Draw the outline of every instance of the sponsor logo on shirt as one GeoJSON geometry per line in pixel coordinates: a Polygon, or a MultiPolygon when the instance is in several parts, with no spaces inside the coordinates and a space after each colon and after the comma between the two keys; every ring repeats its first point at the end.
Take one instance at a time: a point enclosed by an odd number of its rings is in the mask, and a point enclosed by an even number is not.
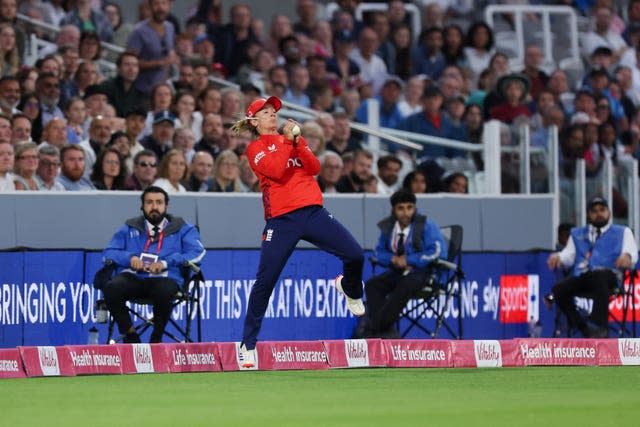
{"type": "Polygon", "coordinates": [[[287,162],[287,168],[294,167],[302,167],[302,164],[299,158],[289,158],[287,162]]]}
{"type": "Polygon", "coordinates": [[[273,144],[267,147],[269,151],[269,152],[273,152],[277,151],[277,148],[275,144],[273,144]]]}
{"type": "Polygon", "coordinates": [[[266,155],[264,151],[259,151],[261,152],[257,153],[254,159],[254,164],[256,164],[257,165],[261,159],[265,157],[265,155],[266,155]]]}

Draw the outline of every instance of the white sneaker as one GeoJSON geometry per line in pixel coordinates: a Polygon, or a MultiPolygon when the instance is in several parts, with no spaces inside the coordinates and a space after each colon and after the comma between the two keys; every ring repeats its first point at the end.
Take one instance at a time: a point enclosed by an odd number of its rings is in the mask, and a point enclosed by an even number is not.
{"type": "Polygon", "coordinates": [[[341,282],[344,276],[340,275],[335,278],[335,285],[337,290],[344,295],[347,303],[347,307],[351,313],[355,316],[360,317],[365,314],[365,307],[362,298],[354,299],[351,298],[344,293],[341,282]]]}
{"type": "Polygon", "coordinates": [[[245,344],[242,344],[239,349],[238,357],[240,366],[244,368],[251,368],[255,366],[255,350],[248,350],[245,344]]]}

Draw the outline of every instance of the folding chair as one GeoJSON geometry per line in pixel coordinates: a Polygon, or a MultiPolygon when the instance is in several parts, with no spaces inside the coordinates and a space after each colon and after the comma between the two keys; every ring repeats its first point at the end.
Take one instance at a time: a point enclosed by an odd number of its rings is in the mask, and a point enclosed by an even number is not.
{"type": "MultiPolygon", "coordinates": [[[[200,302],[201,298],[201,291],[200,284],[204,282],[203,272],[198,264],[186,263],[181,268],[183,280],[183,287],[176,293],[172,304],[171,311],[182,304],[186,304],[186,312],[183,326],[170,316],[169,321],[164,331],[164,335],[176,342],[194,342],[191,336],[191,324],[195,317],[197,332],[197,343],[202,341],[201,329],[202,309],[200,302]],[[178,336],[167,329],[169,324],[173,325],[178,336]]],[[[140,298],[133,298],[129,300],[132,305],[127,307],[128,312],[134,317],[134,328],[140,337],[147,329],[154,327],[153,318],[149,318],[134,309],[134,305],[152,305],[152,300],[140,298]],[[135,324],[136,319],[141,322],[135,324]]],[[[108,259],[105,265],[96,274],[94,281],[94,288],[97,282],[103,285],[115,273],[116,266],[108,259]]],[[[108,322],[107,344],[114,342],[121,342],[125,335],[113,337],[115,322],[114,318],[109,313],[108,322]]]]}
{"type": "MultiPolygon", "coordinates": [[[[636,282],[638,278],[638,271],[634,269],[630,270],[625,270],[623,274],[623,280],[618,283],[609,296],[609,302],[621,298],[622,305],[621,312],[619,316],[609,310],[608,316],[609,324],[608,329],[620,337],[637,337],[637,330],[636,307],[634,295],[635,293],[636,282]],[[629,326],[627,322],[631,322],[629,326]]],[[[569,326],[564,324],[568,323],[561,310],[556,307],[556,312],[554,318],[554,337],[561,337],[565,335],[568,337],[572,337],[575,331],[570,329],[569,326]]],[[[552,294],[545,296],[545,301],[550,308],[555,301],[552,294]]],[[[584,317],[588,317],[588,312],[581,310],[579,311],[584,317]]]]}
{"type": "Polygon", "coordinates": [[[635,293],[636,280],[638,279],[638,273],[636,269],[624,271],[624,278],[612,292],[611,299],[622,298],[622,306],[621,315],[617,316],[609,310],[609,319],[610,323],[609,328],[618,333],[619,337],[630,337],[637,338],[636,328],[637,324],[636,314],[635,293]],[[627,322],[630,320],[631,325],[628,327],[627,322]],[[628,318],[630,314],[631,319],[628,318]]]}
{"type": "Polygon", "coordinates": [[[415,327],[421,330],[432,338],[437,338],[442,327],[455,339],[462,339],[463,334],[462,327],[462,317],[459,313],[455,326],[447,323],[445,316],[452,298],[456,299],[459,308],[461,305],[461,298],[460,283],[464,276],[461,266],[462,258],[463,227],[459,225],[451,225],[440,228],[448,246],[448,255],[447,260],[437,260],[430,267],[431,274],[424,287],[414,295],[402,312],[398,320],[399,330],[401,320],[406,319],[409,323],[401,333],[403,338],[415,327]],[[431,311],[435,324],[430,323],[426,316],[431,311]]]}

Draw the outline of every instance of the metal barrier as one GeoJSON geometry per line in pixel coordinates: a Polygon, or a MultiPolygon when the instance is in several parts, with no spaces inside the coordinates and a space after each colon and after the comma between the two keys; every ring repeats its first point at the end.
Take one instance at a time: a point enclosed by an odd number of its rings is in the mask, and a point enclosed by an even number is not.
{"type": "Polygon", "coordinates": [[[571,54],[570,58],[560,58],[568,67],[569,61],[573,63],[581,63],[580,54],[578,44],[578,31],[577,16],[575,10],[569,6],[535,6],[513,5],[488,5],[485,10],[485,19],[490,27],[494,28],[494,16],[497,14],[512,14],[514,17],[516,44],[516,54],[515,61],[524,63],[525,38],[523,24],[523,15],[528,14],[537,14],[542,15],[543,49],[545,63],[555,63],[553,56],[554,46],[552,42],[551,20],[551,16],[569,17],[569,30],[562,35],[570,38],[570,50],[571,54]]]}
{"type": "MultiPolygon", "coordinates": [[[[38,38],[35,34],[31,34],[29,38],[29,44],[27,52],[25,56],[25,63],[30,66],[36,63],[39,57],[38,53],[41,48],[55,44],[38,38]]],[[[22,13],[17,13],[16,18],[21,22],[41,28],[57,35],[60,31],[60,28],[42,21],[30,18],[22,13]]],[[[122,47],[114,44],[101,41],[100,44],[103,50],[110,51],[119,54],[126,50],[122,47]]],[[[116,65],[112,62],[101,59],[96,61],[101,67],[110,70],[116,70],[116,65]]]]}

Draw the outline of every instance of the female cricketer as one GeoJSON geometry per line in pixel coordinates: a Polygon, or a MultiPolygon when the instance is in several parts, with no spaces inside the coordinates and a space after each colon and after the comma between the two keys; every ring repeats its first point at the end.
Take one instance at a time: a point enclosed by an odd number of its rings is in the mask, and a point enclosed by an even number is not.
{"type": "Polygon", "coordinates": [[[257,338],[268,303],[280,274],[299,240],[305,240],[340,258],[343,263],[343,274],[336,278],[336,289],[345,295],[348,309],[356,316],[364,315],[362,275],[363,261],[363,249],[345,227],[341,224],[323,207],[322,193],[314,177],[320,171],[320,163],[300,135],[300,126],[291,119],[283,127],[283,135],[278,132],[277,112],[281,107],[281,101],[273,96],[266,99],[256,99],[246,108],[246,117],[235,123],[233,129],[237,133],[250,129],[258,137],[248,145],[246,153],[251,166],[259,179],[266,223],[263,233],[259,265],[256,279],[250,294],[239,355],[240,364],[247,369],[255,365],[255,350],[257,338]]]}

